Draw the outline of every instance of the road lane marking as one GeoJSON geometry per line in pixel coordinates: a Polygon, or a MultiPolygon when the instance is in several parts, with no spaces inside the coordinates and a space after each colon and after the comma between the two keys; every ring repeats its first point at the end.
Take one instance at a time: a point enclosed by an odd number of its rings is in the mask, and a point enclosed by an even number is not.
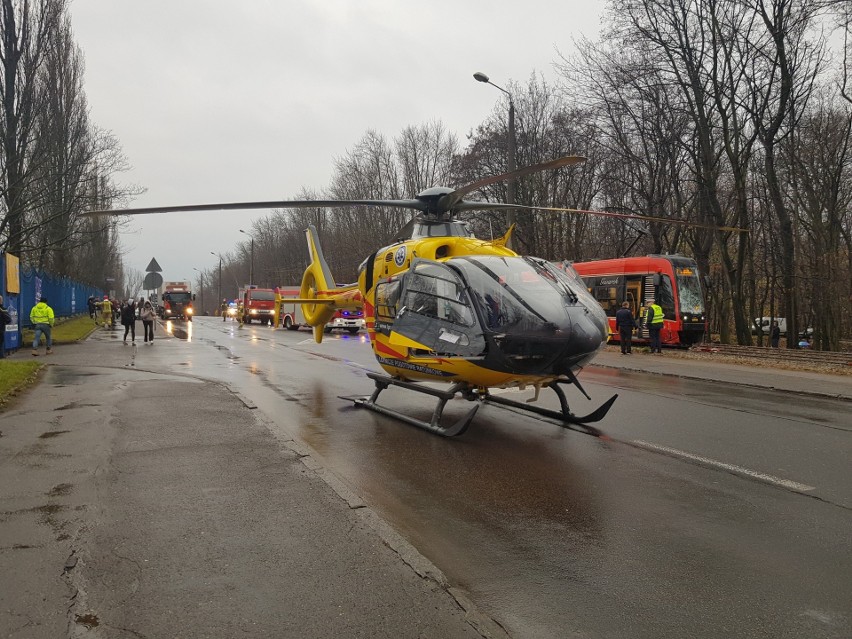
{"type": "Polygon", "coordinates": [[[743,475],[792,490],[802,492],[813,491],[815,487],[788,480],[738,466],[676,449],[639,440],[633,440],[633,443],[641,447],[698,462],[702,464],[743,475]]]}

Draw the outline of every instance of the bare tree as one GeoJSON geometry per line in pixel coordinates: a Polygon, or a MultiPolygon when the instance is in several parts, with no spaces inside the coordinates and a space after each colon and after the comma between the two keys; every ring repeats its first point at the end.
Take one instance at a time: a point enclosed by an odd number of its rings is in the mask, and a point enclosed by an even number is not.
{"type": "MultiPolygon", "coordinates": [[[[745,0],[744,5],[758,15],[766,32],[750,39],[743,45],[754,51],[752,71],[749,77],[750,101],[747,106],[763,150],[763,166],[772,209],[778,222],[778,234],[781,246],[782,287],[788,335],[797,336],[799,308],[796,281],[795,232],[793,218],[788,208],[778,165],[779,144],[788,136],[804,113],[815,86],[816,77],[821,69],[824,54],[822,41],[808,38],[819,7],[817,2],[784,0],[745,0]]],[[[788,348],[797,348],[797,339],[788,339],[788,348]]]]}
{"type": "Polygon", "coordinates": [[[0,226],[0,236],[5,237],[5,249],[18,255],[22,252],[26,213],[32,205],[33,191],[33,172],[39,161],[34,155],[36,143],[35,131],[38,114],[45,108],[45,96],[41,79],[41,68],[60,27],[65,5],[64,0],[38,0],[19,2],[12,0],[0,0],[0,30],[2,37],[0,44],[0,136],[2,140],[2,181],[0,191],[4,210],[0,226]]]}

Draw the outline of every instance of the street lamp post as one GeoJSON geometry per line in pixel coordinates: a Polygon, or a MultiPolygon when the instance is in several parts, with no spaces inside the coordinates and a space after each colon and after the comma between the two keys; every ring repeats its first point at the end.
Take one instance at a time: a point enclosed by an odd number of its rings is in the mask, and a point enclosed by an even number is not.
{"type": "Polygon", "coordinates": [[[216,253],[211,251],[211,254],[219,258],[218,281],[218,285],[217,306],[221,299],[222,291],[221,293],[222,281],[221,282],[222,274],[222,257],[216,253]]]}
{"type": "MultiPolygon", "coordinates": [[[[491,82],[488,76],[481,72],[477,72],[472,75],[477,81],[489,84],[493,86],[505,94],[508,98],[509,103],[508,126],[508,156],[507,160],[509,173],[513,173],[517,168],[516,151],[517,153],[517,141],[515,123],[515,110],[513,98],[510,92],[491,82]]],[[[512,204],[516,203],[516,181],[514,177],[508,180],[507,187],[507,195],[508,203],[512,204]]],[[[510,226],[516,223],[516,213],[514,209],[510,209],[507,213],[507,221],[510,226]]],[[[510,248],[512,243],[510,239],[510,248]]]]}
{"type": "Polygon", "coordinates": [[[250,268],[249,287],[253,286],[254,255],[254,239],[253,235],[247,232],[240,228],[239,232],[248,235],[250,238],[250,268]]]}
{"type": "Polygon", "coordinates": [[[199,273],[199,277],[201,293],[201,303],[202,315],[207,314],[205,313],[204,296],[204,285],[203,272],[193,266],[193,270],[199,273]]]}

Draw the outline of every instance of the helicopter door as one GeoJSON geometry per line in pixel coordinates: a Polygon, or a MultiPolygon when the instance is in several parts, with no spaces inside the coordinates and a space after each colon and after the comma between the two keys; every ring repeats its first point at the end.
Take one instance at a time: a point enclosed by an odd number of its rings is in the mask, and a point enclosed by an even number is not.
{"type": "Polygon", "coordinates": [[[404,285],[392,331],[423,346],[422,353],[413,348],[411,355],[433,356],[437,354],[460,356],[476,356],[485,352],[485,340],[461,278],[455,271],[440,263],[422,259],[415,259],[410,272],[405,275],[404,285]]]}

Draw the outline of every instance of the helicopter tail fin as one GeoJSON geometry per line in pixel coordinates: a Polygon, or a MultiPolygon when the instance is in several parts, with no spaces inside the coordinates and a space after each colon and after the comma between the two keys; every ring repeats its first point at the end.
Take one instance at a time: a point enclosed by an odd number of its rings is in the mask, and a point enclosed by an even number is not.
{"type": "Polygon", "coordinates": [[[313,225],[309,225],[306,234],[310,259],[310,263],[303,276],[300,291],[300,299],[294,301],[301,304],[303,315],[307,324],[312,327],[316,343],[321,343],[325,327],[338,309],[359,309],[363,307],[362,297],[357,285],[337,286],[322,252],[316,229],[313,225]]]}
{"type": "MultiPolygon", "coordinates": [[[[303,276],[300,292],[301,299],[321,299],[329,292],[335,290],[335,281],[323,254],[316,229],[313,225],[309,225],[306,232],[310,262],[303,276]]],[[[323,329],[325,325],[332,317],[335,311],[332,305],[327,303],[307,304],[303,303],[302,308],[306,322],[313,328],[315,340],[318,344],[322,341],[323,329]]]]}

